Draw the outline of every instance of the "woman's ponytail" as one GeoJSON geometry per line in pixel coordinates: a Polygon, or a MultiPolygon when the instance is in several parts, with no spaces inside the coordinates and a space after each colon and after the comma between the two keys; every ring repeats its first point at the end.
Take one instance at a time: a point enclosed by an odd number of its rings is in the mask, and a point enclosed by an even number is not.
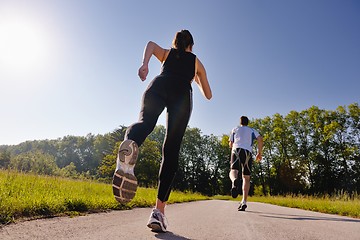
{"type": "Polygon", "coordinates": [[[183,50],[184,52],[187,47],[192,47],[194,43],[193,38],[191,34],[188,30],[182,30],[178,32],[175,35],[173,42],[173,47],[182,52],[183,50]]]}

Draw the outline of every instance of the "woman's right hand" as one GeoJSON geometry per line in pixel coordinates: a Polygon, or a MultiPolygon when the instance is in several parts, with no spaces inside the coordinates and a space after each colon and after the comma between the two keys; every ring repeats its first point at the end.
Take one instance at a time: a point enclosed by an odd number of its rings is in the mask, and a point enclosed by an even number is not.
{"type": "Polygon", "coordinates": [[[147,64],[143,64],[139,69],[138,71],[138,75],[142,81],[146,80],[146,78],[148,74],[149,71],[148,66],[147,64]]]}

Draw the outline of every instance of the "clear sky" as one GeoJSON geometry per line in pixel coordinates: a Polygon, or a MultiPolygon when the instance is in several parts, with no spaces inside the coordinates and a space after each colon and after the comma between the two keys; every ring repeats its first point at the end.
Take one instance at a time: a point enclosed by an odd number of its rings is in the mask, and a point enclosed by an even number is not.
{"type": "MultiPolygon", "coordinates": [[[[220,136],[227,133],[238,124],[240,115],[246,115],[250,118],[261,118],[279,113],[285,116],[292,110],[302,111],[314,105],[327,110],[334,110],[338,107],[360,102],[360,1],[354,0],[271,0],[195,1],[191,0],[175,1],[158,0],[154,1],[90,0],[0,0],[0,144],[17,144],[27,140],[57,139],[67,135],[84,136],[89,133],[96,134],[105,134],[122,125],[128,126],[137,120],[142,93],[152,78],[160,72],[160,63],[153,57],[150,63],[150,72],[146,81],[142,82],[137,75],[145,45],[150,39],[165,48],[169,48],[176,31],[187,28],[193,35],[195,43],[193,50],[205,66],[213,93],[213,100],[207,101],[194,84],[194,107],[189,126],[200,128],[203,134],[220,136]]],[[[165,125],[165,113],[159,119],[158,124],[165,125]]]]}

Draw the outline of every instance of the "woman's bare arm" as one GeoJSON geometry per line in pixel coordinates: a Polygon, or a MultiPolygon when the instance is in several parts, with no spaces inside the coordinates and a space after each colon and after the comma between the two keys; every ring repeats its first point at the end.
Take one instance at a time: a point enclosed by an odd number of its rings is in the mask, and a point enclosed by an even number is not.
{"type": "Polygon", "coordinates": [[[148,64],[152,55],[154,55],[160,62],[164,62],[168,56],[169,50],[165,49],[164,49],[155,43],[151,41],[149,41],[146,46],[144,50],[142,65],[139,69],[138,74],[140,78],[142,81],[146,80],[149,70],[148,68],[148,64]]]}
{"type": "Polygon", "coordinates": [[[209,82],[208,81],[206,71],[203,65],[199,59],[197,57],[196,59],[196,68],[195,81],[199,87],[200,90],[204,97],[208,99],[209,101],[212,97],[212,93],[209,82]]]}

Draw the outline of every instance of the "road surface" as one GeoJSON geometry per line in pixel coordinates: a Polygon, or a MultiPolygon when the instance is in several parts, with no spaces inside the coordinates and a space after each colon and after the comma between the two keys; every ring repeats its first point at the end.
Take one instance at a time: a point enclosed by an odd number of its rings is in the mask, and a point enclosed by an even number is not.
{"type": "Polygon", "coordinates": [[[171,239],[175,240],[194,239],[200,240],[205,239],[214,240],[218,239],[287,240],[295,239],[328,240],[360,240],[360,219],[351,218],[295,209],[260,203],[249,203],[246,213],[237,211],[238,202],[231,201],[211,200],[169,205],[165,210],[169,224],[167,233],[153,233],[146,225],[152,208],[139,208],[131,210],[92,214],[76,217],[59,217],[21,222],[0,227],[0,240],[31,239],[58,239],[73,239],[77,240],[84,239],[89,240],[112,239],[146,240],[151,239],[171,239]]]}

